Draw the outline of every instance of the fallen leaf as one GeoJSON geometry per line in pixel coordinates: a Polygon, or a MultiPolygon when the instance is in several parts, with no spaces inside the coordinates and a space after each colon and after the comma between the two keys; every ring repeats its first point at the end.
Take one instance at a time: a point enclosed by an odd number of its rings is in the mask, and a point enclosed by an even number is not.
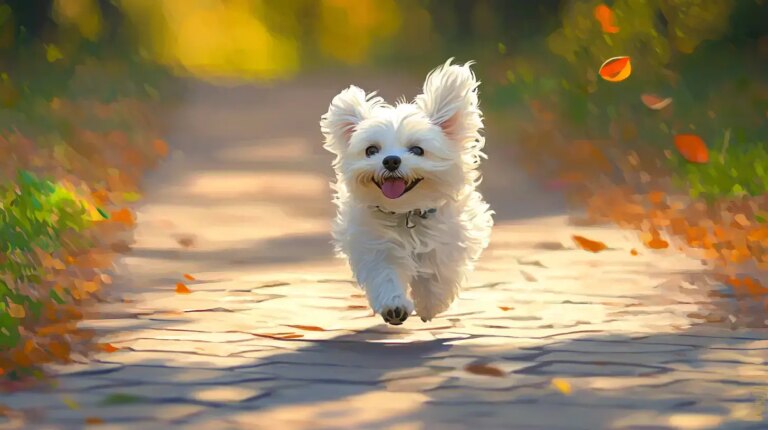
{"type": "Polygon", "coordinates": [[[351,305],[347,306],[348,311],[349,310],[363,310],[368,309],[368,306],[362,305],[351,305]]]}
{"type": "Polygon", "coordinates": [[[611,82],[619,82],[628,78],[631,73],[631,64],[630,57],[626,56],[620,56],[618,57],[614,57],[607,60],[600,66],[599,75],[605,80],[611,82]]]}
{"type": "Polygon", "coordinates": [[[87,425],[91,425],[104,424],[105,422],[104,420],[98,417],[87,417],[85,418],[85,422],[87,425]]]}
{"type": "Polygon", "coordinates": [[[324,331],[326,330],[320,327],[305,325],[286,325],[289,327],[295,328],[300,330],[309,331],[324,331]]]}
{"type": "Polygon", "coordinates": [[[586,238],[582,236],[575,235],[571,237],[577,245],[582,249],[590,252],[597,253],[608,248],[603,242],[595,241],[586,238]]]}
{"type": "Polygon", "coordinates": [[[20,319],[26,317],[26,311],[24,306],[11,302],[7,302],[7,309],[8,315],[14,318],[20,319]]]}
{"type": "Polygon", "coordinates": [[[486,376],[499,377],[505,376],[505,373],[500,369],[496,367],[488,365],[482,364],[470,364],[465,366],[464,370],[469,373],[486,376]]]}
{"type": "Polygon", "coordinates": [[[551,385],[556,389],[562,393],[566,395],[570,395],[572,393],[572,389],[571,384],[567,381],[561,378],[552,378],[551,385]]]}
{"type": "Polygon", "coordinates": [[[77,410],[80,409],[80,405],[78,403],[68,396],[62,396],[61,398],[63,403],[69,408],[73,410],[77,410]]]}
{"type": "Polygon", "coordinates": [[[738,214],[734,216],[734,221],[738,224],[743,227],[747,227],[750,226],[750,222],[744,214],[738,214]]]}
{"type": "Polygon", "coordinates": [[[109,343],[99,344],[99,348],[103,351],[108,353],[112,353],[117,351],[120,349],[109,343]]]}
{"type": "Polygon", "coordinates": [[[188,280],[191,281],[195,281],[196,279],[195,277],[189,274],[184,274],[183,277],[188,280]]]}
{"type": "Polygon", "coordinates": [[[104,398],[100,403],[102,405],[120,405],[133,404],[142,402],[146,399],[143,397],[130,394],[120,393],[113,393],[104,398]]]}
{"type": "Polygon", "coordinates": [[[702,164],[709,162],[709,153],[708,148],[704,142],[699,136],[692,134],[681,134],[674,137],[674,144],[680,154],[689,162],[702,164]]]}
{"type": "Polygon", "coordinates": [[[160,139],[156,139],[153,143],[154,148],[156,153],[162,157],[163,157],[167,156],[169,151],[167,143],[164,140],[160,139]]]}
{"type": "Polygon", "coordinates": [[[663,98],[657,95],[653,94],[641,94],[641,100],[646,107],[653,110],[659,110],[663,109],[672,103],[672,98],[663,98]]]}
{"type": "Polygon", "coordinates": [[[601,25],[603,32],[608,33],[615,33],[619,32],[619,27],[616,26],[614,22],[614,15],[612,11],[609,7],[604,4],[600,4],[595,7],[594,11],[594,15],[596,19],[601,25]]]}
{"type": "Polygon", "coordinates": [[[513,307],[503,306],[498,306],[499,309],[503,311],[508,311],[514,309],[513,307]]]}
{"type": "Polygon", "coordinates": [[[637,256],[638,255],[638,251],[634,248],[630,250],[630,254],[634,256],[637,256]]]}
{"type": "Polygon", "coordinates": [[[524,279],[529,282],[536,282],[538,281],[536,277],[526,271],[520,270],[520,272],[524,279]]]}
{"type": "Polygon", "coordinates": [[[110,217],[113,221],[122,223],[130,226],[134,224],[134,218],[132,212],[128,208],[124,208],[111,213],[110,217]]]}
{"type": "Polygon", "coordinates": [[[176,293],[179,294],[190,294],[191,290],[183,283],[180,282],[176,284],[176,293]]]}

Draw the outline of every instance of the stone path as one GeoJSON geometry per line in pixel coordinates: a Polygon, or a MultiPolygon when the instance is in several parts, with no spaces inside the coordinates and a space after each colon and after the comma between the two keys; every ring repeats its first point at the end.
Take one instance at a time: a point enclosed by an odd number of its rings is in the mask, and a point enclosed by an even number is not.
{"type": "MultiPolygon", "coordinates": [[[[669,252],[631,254],[633,236],[607,228],[569,227],[556,196],[547,196],[509,168],[508,144],[489,121],[489,159],[483,189],[499,215],[491,246],[455,307],[426,325],[414,317],[401,327],[386,326],[367,309],[364,297],[355,288],[344,262],[333,258],[328,242],[330,155],[322,151],[316,122],[334,94],[350,81],[338,77],[312,79],[273,88],[216,88],[195,84],[171,128],[172,159],[149,179],[148,194],[140,213],[135,250],[121,263],[119,282],[99,309],[101,317],[85,322],[121,350],[94,356],[92,361],[50,369],[58,375],[56,388],[0,396],[0,404],[29,411],[30,422],[5,422],[0,428],[81,429],[89,420],[105,422],[97,428],[280,429],[695,429],[714,428],[763,429],[768,427],[768,332],[732,328],[733,316],[721,322],[701,315],[736,313],[728,301],[716,301],[698,263],[669,252]],[[605,242],[611,248],[597,255],[575,249],[570,238],[574,233],[605,242]],[[175,294],[176,282],[187,282],[192,294],[175,294]]],[[[356,81],[392,100],[404,92],[413,96],[418,84],[391,76],[356,81]]]]}

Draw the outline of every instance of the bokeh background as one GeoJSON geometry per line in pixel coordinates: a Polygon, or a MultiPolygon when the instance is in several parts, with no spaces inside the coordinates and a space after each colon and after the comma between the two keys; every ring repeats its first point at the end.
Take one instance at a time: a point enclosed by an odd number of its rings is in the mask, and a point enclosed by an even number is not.
{"type": "MultiPolygon", "coordinates": [[[[278,88],[269,97],[282,98],[281,88],[323,87],[330,96],[349,84],[362,82],[367,91],[377,90],[376,76],[396,77],[407,97],[415,96],[425,73],[448,58],[476,61],[493,163],[524,175],[502,176],[490,181],[501,217],[510,216],[520,207],[535,207],[515,192],[521,181],[530,181],[580,211],[580,222],[613,222],[640,232],[642,242],[651,249],[674,247],[714,262],[735,293],[750,295],[760,309],[768,304],[760,279],[768,261],[768,5],[764,0],[541,0],[537,1],[465,0],[0,0],[0,277],[0,368],[13,375],[32,373],[35,364],[68,359],[71,353],[93,347],[89,337],[75,329],[85,303],[111,282],[109,269],[116,256],[129,250],[136,216],[130,206],[142,198],[142,177],[173,150],[164,139],[175,111],[188,101],[190,86],[278,88]],[[599,72],[604,61],[621,55],[631,58],[631,75],[617,83],[604,79],[599,72]]],[[[291,107],[276,102],[275,117],[292,115],[291,107]]],[[[314,102],[318,120],[330,99],[314,102]]],[[[541,210],[553,210],[562,203],[547,201],[541,210]]],[[[239,104],[238,89],[229,93],[239,104]]]]}

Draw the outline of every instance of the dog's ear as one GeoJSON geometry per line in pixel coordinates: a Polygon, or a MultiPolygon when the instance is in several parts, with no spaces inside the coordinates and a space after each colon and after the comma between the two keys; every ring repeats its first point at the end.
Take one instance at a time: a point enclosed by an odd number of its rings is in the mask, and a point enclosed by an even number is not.
{"type": "Polygon", "coordinates": [[[424,84],[423,94],[416,97],[415,102],[434,124],[439,126],[448,138],[464,146],[480,138],[479,132],[483,126],[481,113],[478,107],[478,99],[477,90],[479,83],[470,67],[474,62],[469,62],[463,65],[450,64],[453,59],[449,59],[445,64],[437,68],[428,74],[424,84]]]}
{"type": "Polygon", "coordinates": [[[351,86],[334,97],[326,114],[321,117],[321,130],[326,139],[326,148],[332,152],[340,152],[348,143],[357,126],[361,121],[370,116],[373,109],[384,101],[379,97],[375,97],[375,93],[366,94],[364,90],[355,86],[351,86]]]}

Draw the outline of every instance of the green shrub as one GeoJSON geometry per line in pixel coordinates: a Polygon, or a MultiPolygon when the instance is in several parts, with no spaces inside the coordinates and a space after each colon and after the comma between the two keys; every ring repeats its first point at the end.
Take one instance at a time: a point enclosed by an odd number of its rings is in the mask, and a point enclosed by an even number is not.
{"type": "MultiPolygon", "coordinates": [[[[0,349],[12,348],[20,340],[19,329],[21,318],[9,311],[11,306],[18,305],[24,308],[26,314],[34,317],[40,313],[40,302],[35,298],[29,296],[28,286],[42,283],[46,271],[38,259],[37,252],[41,251],[50,254],[59,251],[64,245],[62,240],[66,233],[83,231],[90,223],[86,203],[61,185],[39,178],[27,171],[20,171],[15,182],[0,185],[0,349]]],[[[78,246],[78,243],[67,242],[66,246],[78,246]]],[[[52,297],[61,302],[61,297],[52,297]]]]}

